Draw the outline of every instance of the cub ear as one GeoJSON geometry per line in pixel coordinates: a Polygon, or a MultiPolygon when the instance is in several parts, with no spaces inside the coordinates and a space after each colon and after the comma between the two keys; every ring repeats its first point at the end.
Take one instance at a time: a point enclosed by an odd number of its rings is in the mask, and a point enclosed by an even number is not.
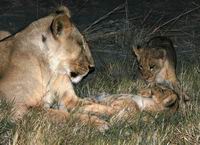
{"type": "Polygon", "coordinates": [[[166,58],[166,51],[167,50],[161,49],[155,52],[155,58],[165,60],[166,58]]]}
{"type": "Polygon", "coordinates": [[[62,14],[66,15],[70,18],[71,18],[71,14],[70,10],[66,7],[64,6],[60,6],[55,12],[57,15],[62,14]]]}
{"type": "Polygon", "coordinates": [[[137,47],[133,46],[133,52],[136,56],[138,60],[139,59],[141,54],[143,50],[143,48],[139,45],[135,46],[137,47]]]}
{"type": "Polygon", "coordinates": [[[59,15],[55,17],[52,23],[50,29],[51,27],[51,31],[54,37],[57,38],[60,36],[65,34],[65,35],[69,33],[72,27],[72,25],[69,19],[66,15],[59,15]]]}

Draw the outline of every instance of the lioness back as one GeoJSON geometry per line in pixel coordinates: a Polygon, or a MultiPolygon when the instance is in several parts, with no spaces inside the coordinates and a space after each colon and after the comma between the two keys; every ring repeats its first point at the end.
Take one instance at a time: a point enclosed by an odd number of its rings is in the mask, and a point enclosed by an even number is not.
{"type": "Polygon", "coordinates": [[[7,31],[0,31],[0,41],[7,37],[11,35],[11,33],[7,31]]]}
{"type": "Polygon", "coordinates": [[[4,39],[5,39],[12,34],[8,33],[10,32],[4,31],[0,31],[0,59],[1,57],[0,62],[0,76],[1,78],[3,74],[8,66],[9,62],[9,60],[11,52],[11,48],[8,46],[10,45],[9,41],[4,41],[4,39]]]}

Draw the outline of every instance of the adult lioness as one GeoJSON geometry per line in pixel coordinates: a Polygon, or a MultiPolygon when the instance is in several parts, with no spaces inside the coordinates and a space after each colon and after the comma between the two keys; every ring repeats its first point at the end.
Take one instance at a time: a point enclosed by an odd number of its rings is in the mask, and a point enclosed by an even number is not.
{"type": "Polygon", "coordinates": [[[176,57],[176,52],[173,45],[172,41],[168,38],[163,36],[157,36],[149,40],[145,46],[141,46],[135,47],[134,46],[133,51],[137,58],[139,71],[144,79],[145,80],[151,84],[157,83],[159,84],[166,85],[170,87],[176,91],[180,96],[182,100],[186,101],[190,99],[189,98],[186,93],[182,90],[176,74],[176,66],[177,62],[176,57]]]}
{"type": "MultiPolygon", "coordinates": [[[[76,95],[73,88],[72,83],[77,83],[92,70],[94,69],[94,62],[87,43],[82,35],[71,21],[69,10],[65,7],[60,7],[55,13],[37,20],[21,31],[0,42],[0,54],[1,58],[0,65],[0,95],[10,101],[14,101],[14,110],[15,108],[14,118],[16,119],[20,118],[27,112],[28,108],[36,106],[45,106],[46,108],[50,108],[56,96],[58,100],[58,109],[63,111],[53,110],[49,111],[67,118],[69,116],[67,112],[75,107],[79,103],[79,99],[76,95]]],[[[95,117],[89,119],[87,115],[78,115],[79,119],[93,122],[100,126],[105,125],[105,122],[95,117]]]]}

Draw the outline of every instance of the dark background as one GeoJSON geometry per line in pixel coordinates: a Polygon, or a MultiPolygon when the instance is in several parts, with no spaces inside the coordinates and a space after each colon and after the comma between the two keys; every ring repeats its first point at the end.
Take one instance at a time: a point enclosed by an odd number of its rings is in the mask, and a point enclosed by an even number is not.
{"type": "MultiPolygon", "coordinates": [[[[150,37],[156,35],[165,35],[169,37],[173,40],[175,48],[176,48],[179,62],[191,63],[199,65],[200,59],[199,41],[200,39],[200,9],[194,9],[199,6],[200,2],[197,1],[181,0],[109,0],[0,0],[0,30],[7,30],[14,33],[22,29],[34,20],[46,15],[55,10],[58,6],[63,5],[68,6],[72,13],[72,18],[81,32],[85,34],[96,62],[97,71],[104,69],[110,64],[119,63],[123,63],[123,66],[127,67],[124,62],[127,62],[128,66],[133,68],[133,72],[135,72],[135,61],[131,51],[132,45],[136,45],[136,43],[141,43],[150,37]]],[[[114,75],[120,75],[116,70],[114,75]]],[[[134,77],[134,73],[130,75],[134,77]]]]}

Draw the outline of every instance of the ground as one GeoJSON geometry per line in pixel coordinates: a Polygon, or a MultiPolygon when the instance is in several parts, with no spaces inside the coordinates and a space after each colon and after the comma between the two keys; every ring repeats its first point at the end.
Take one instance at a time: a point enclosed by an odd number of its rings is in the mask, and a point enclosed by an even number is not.
{"type": "Polygon", "coordinates": [[[95,129],[80,125],[72,120],[65,124],[54,124],[47,121],[43,116],[43,112],[38,109],[34,109],[21,121],[13,124],[10,120],[10,104],[0,101],[0,144],[16,144],[20,145],[35,144],[46,144],[53,145],[57,144],[102,145],[106,144],[110,145],[117,144],[121,145],[154,144],[160,144],[164,145],[169,144],[200,144],[200,109],[199,105],[200,101],[200,50],[199,46],[200,34],[200,3],[196,0],[192,1],[184,0],[178,0],[174,1],[170,0],[142,0],[65,0],[50,0],[46,1],[38,0],[1,0],[0,5],[0,29],[8,30],[14,33],[18,31],[34,20],[47,14],[61,4],[66,5],[71,9],[73,19],[80,31],[84,33],[90,45],[96,64],[96,71],[75,87],[77,94],[82,97],[94,96],[107,93],[136,93],[137,89],[145,84],[138,77],[136,60],[131,51],[132,46],[145,42],[150,37],[158,35],[166,35],[172,39],[178,56],[178,76],[182,86],[186,88],[191,97],[191,101],[185,106],[180,108],[178,112],[174,115],[169,117],[162,114],[138,113],[131,122],[116,122],[109,130],[104,133],[99,132],[95,129]]]}

